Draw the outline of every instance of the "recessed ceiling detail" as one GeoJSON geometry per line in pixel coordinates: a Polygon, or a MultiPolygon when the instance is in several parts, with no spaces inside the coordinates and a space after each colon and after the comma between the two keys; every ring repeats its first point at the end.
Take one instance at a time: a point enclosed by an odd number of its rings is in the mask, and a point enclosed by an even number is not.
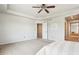
{"type": "MultiPolygon", "coordinates": [[[[42,12],[38,14],[37,12],[42,8],[32,8],[32,6],[40,6],[42,4],[8,4],[6,9],[6,6],[4,7],[3,8],[1,4],[0,7],[0,12],[2,12],[4,8],[7,12],[8,9],[8,12],[12,12],[13,10],[13,13],[20,14],[20,15],[24,15],[24,17],[28,16],[27,17],[29,16],[30,18],[37,19],[45,19],[51,16],[53,16],[51,17],[58,15],[56,14],[61,14],[65,12],[70,11],[73,9],[75,9],[75,10],[79,8],[79,4],[54,4],[56,7],[57,8],[50,8],[46,9],[50,12],[48,13],[41,11],[42,12]]],[[[53,4],[47,4],[45,5],[48,6],[53,6],[53,4]]]]}

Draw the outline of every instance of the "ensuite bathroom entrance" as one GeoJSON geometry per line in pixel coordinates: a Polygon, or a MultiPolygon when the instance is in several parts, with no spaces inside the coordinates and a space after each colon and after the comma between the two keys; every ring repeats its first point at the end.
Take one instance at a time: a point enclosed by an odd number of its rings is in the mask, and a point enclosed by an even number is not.
{"type": "Polygon", "coordinates": [[[37,37],[38,39],[42,39],[42,23],[38,23],[37,26],[37,37]]]}
{"type": "Polygon", "coordinates": [[[47,33],[48,33],[47,28],[47,22],[42,22],[44,23],[37,23],[36,27],[37,31],[36,30],[37,34],[37,39],[47,39],[48,38],[47,33]]]}

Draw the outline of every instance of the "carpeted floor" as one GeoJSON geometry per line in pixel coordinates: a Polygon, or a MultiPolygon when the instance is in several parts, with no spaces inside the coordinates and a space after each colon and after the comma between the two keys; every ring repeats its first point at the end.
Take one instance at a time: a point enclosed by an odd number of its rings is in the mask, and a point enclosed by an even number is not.
{"type": "Polygon", "coordinates": [[[37,53],[41,48],[50,43],[54,41],[42,40],[28,40],[26,41],[25,41],[14,43],[2,45],[0,47],[0,55],[33,55],[37,53]]]}

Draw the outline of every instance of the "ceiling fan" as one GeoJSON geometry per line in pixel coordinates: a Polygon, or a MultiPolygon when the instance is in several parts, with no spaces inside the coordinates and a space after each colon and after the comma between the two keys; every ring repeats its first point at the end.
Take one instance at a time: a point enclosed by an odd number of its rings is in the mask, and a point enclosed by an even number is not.
{"type": "Polygon", "coordinates": [[[42,6],[32,6],[32,8],[42,8],[37,12],[39,13],[43,10],[44,10],[48,13],[50,12],[46,9],[49,8],[55,8],[55,6],[54,5],[48,6],[45,4],[40,5],[42,6]]]}

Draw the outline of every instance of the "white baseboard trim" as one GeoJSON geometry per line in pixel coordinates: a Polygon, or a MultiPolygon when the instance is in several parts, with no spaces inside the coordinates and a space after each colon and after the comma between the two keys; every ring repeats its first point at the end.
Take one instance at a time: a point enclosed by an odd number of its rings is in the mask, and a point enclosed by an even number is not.
{"type": "MultiPolygon", "coordinates": [[[[23,41],[27,41],[25,40],[19,40],[21,41],[17,41],[7,42],[0,42],[0,45],[8,44],[15,43],[23,41]]],[[[33,39],[28,39],[31,40],[33,39]]]]}

